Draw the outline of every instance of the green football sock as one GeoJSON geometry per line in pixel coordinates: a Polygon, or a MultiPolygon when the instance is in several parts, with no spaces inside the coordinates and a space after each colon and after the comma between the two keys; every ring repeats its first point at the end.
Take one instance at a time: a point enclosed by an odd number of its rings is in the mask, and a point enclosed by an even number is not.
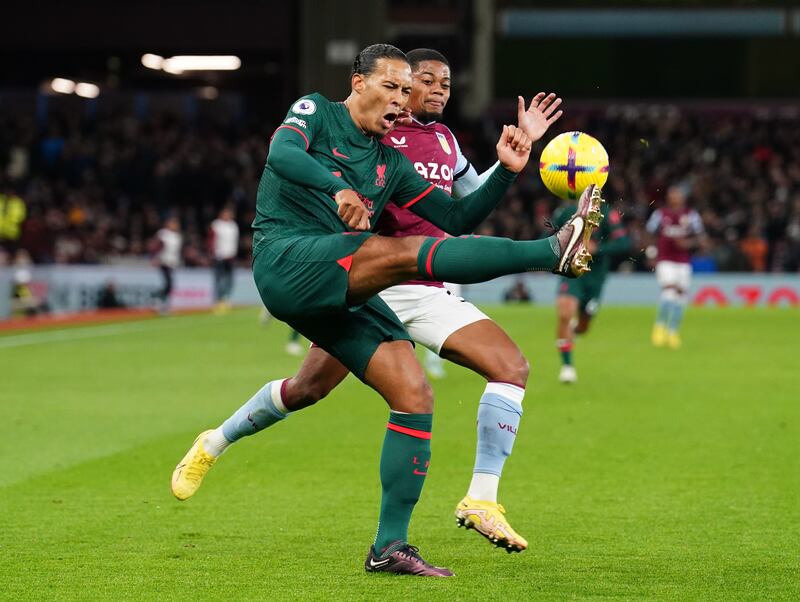
{"type": "Polygon", "coordinates": [[[441,239],[429,238],[424,241],[419,252],[417,262],[420,275],[431,280],[444,281],[465,284],[484,282],[503,275],[540,270],[551,270],[557,266],[560,248],[555,236],[533,241],[515,241],[505,238],[474,236],[441,239]]]}
{"type": "Polygon", "coordinates": [[[377,553],[381,554],[384,548],[397,541],[408,543],[408,527],[413,509],[419,498],[427,472],[430,460],[430,442],[432,422],[432,414],[403,414],[391,412],[382,450],[380,466],[380,474],[382,486],[382,495],[379,524],[374,546],[377,553]]]}

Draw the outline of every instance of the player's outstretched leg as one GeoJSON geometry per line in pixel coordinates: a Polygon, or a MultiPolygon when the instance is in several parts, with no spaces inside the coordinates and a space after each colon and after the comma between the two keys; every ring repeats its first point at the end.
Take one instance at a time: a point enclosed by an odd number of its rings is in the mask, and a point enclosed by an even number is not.
{"type": "Polygon", "coordinates": [[[420,274],[433,280],[440,280],[466,284],[487,281],[505,274],[542,270],[548,270],[567,277],[578,277],[589,271],[588,263],[591,257],[587,249],[592,233],[602,218],[601,208],[603,201],[599,188],[592,185],[585,190],[580,199],[576,213],[557,233],[547,239],[532,241],[513,241],[508,239],[474,236],[440,239],[427,239],[423,244],[418,255],[418,269],[420,274]]]}
{"type": "Polygon", "coordinates": [[[195,440],[193,445],[176,467],[172,474],[171,487],[173,495],[180,500],[185,500],[195,494],[207,473],[227,447],[244,436],[251,435],[284,419],[290,413],[282,401],[282,390],[285,386],[286,379],[268,382],[245,404],[240,408],[218,428],[201,433],[195,440]]]}
{"type": "Polygon", "coordinates": [[[505,508],[497,502],[497,488],[505,461],[511,453],[521,418],[524,388],[512,384],[489,381],[480,400],[478,412],[478,439],[473,477],[467,494],[459,503],[455,512],[457,524],[475,530],[495,545],[509,552],[521,552],[527,548],[529,542],[514,530],[505,516],[505,508]]]}
{"type": "Polygon", "coordinates": [[[476,457],[471,481],[466,495],[458,504],[455,511],[457,524],[474,530],[495,545],[511,552],[519,552],[527,548],[528,542],[513,529],[505,515],[505,509],[498,502],[498,488],[504,465],[512,451],[522,413],[522,403],[529,371],[529,364],[519,348],[496,323],[488,319],[482,319],[462,327],[448,335],[441,347],[441,356],[485,377],[487,383],[479,403],[477,415],[477,436],[476,457]]]}
{"type": "Polygon", "coordinates": [[[453,238],[371,236],[350,256],[341,258],[348,260],[348,283],[347,302],[352,305],[364,303],[385,289],[411,279],[421,279],[467,284],[487,281],[503,275],[531,271],[550,271],[568,277],[578,277],[589,271],[588,263],[591,258],[588,249],[592,233],[602,218],[601,208],[603,201],[599,189],[592,184],[583,191],[576,212],[560,230],[548,238],[531,241],[516,241],[504,238],[469,236],[453,238]]]}
{"type": "Polygon", "coordinates": [[[269,382],[219,427],[201,433],[173,473],[172,482],[172,493],[181,501],[195,494],[207,473],[222,453],[233,443],[246,436],[254,434],[279,422],[292,413],[310,406],[326,396],[350,373],[340,362],[318,347],[312,347],[296,375],[288,379],[280,379],[269,382]]]}

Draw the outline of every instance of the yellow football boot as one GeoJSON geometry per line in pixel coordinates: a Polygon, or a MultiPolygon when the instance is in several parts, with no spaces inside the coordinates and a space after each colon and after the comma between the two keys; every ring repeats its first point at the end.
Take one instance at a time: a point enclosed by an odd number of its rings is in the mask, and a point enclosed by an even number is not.
{"type": "Polygon", "coordinates": [[[505,510],[502,505],[492,502],[476,500],[466,495],[458,505],[455,512],[458,526],[475,530],[496,546],[505,549],[508,553],[524,551],[528,546],[528,542],[512,528],[505,517],[505,510]]]}
{"type": "Polygon", "coordinates": [[[664,346],[667,342],[667,330],[663,325],[659,324],[655,324],[652,331],[651,336],[651,341],[654,346],[659,347],[664,346]]]}
{"type": "Polygon", "coordinates": [[[677,331],[672,331],[667,334],[667,343],[670,349],[676,350],[681,347],[681,338],[677,331]]]}
{"type": "Polygon", "coordinates": [[[201,433],[195,440],[193,445],[176,467],[172,474],[171,489],[174,496],[179,500],[185,500],[194,495],[199,488],[205,475],[218,459],[207,453],[203,448],[202,443],[206,436],[212,430],[208,430],[201,433]]]}

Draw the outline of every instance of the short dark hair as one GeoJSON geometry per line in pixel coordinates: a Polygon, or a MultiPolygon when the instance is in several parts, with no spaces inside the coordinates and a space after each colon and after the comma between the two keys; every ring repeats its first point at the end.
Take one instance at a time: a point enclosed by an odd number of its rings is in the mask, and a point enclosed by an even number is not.
{"type": "Polygon", "coordinates": [[[366,76],[370,75],[374,71],[377,61],[382,58],[401,60],[408,63],[408,58],[401,50],[394,46],[389,44],[373,44],[361,50],[356,57],[353,63],[351,74],[360,74],[366,76]]]}
{"type": "Polygon", "coordinates": [[[441,53],[435,50],[427,48],[418,48],[407,53],[406,56],[413,71],[416,70],[420,62],[429,60],[441,62],[449,67],[450,65],[446,57],[441,53]]]}

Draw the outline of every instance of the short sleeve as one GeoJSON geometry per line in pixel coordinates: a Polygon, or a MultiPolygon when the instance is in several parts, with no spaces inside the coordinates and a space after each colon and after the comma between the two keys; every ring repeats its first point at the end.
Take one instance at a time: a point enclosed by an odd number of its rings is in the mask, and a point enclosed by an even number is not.
{"type": "Polygon", "coordinates": [[[299,99],[293,103],[282,123],[276,130],[287,129],[296,133],[303,138],[307,151],[314,139],[322,132],[327,106],[329,102],[325,97],[317,93],[313,93],[299,99]]]}
{"type": "Polygon", "coordinates": [[[702,220],[699,213],[695,210],[691,210],[689,214],[690,225],[690,229],[693,235],[698,235],[704,233],[704,228],[702,220]]]}
{"type": "Polygon", "coordinates": [[[657,233],[660,227],[662,214],[660,209],[656,209],[651,215],[647,221],[646,225],[646,229],[649,233],[653,234],[657,233]]]}
{"type": "Polygon", "coordinates": [[[451,130],[449,130],[454,143],[456,155],[456,161],[454,169],[454,174],[453,178],[455,182],[466,174],[471,166],[471,164],[468,159],[464,156],[457,139],[451,130]]]}

